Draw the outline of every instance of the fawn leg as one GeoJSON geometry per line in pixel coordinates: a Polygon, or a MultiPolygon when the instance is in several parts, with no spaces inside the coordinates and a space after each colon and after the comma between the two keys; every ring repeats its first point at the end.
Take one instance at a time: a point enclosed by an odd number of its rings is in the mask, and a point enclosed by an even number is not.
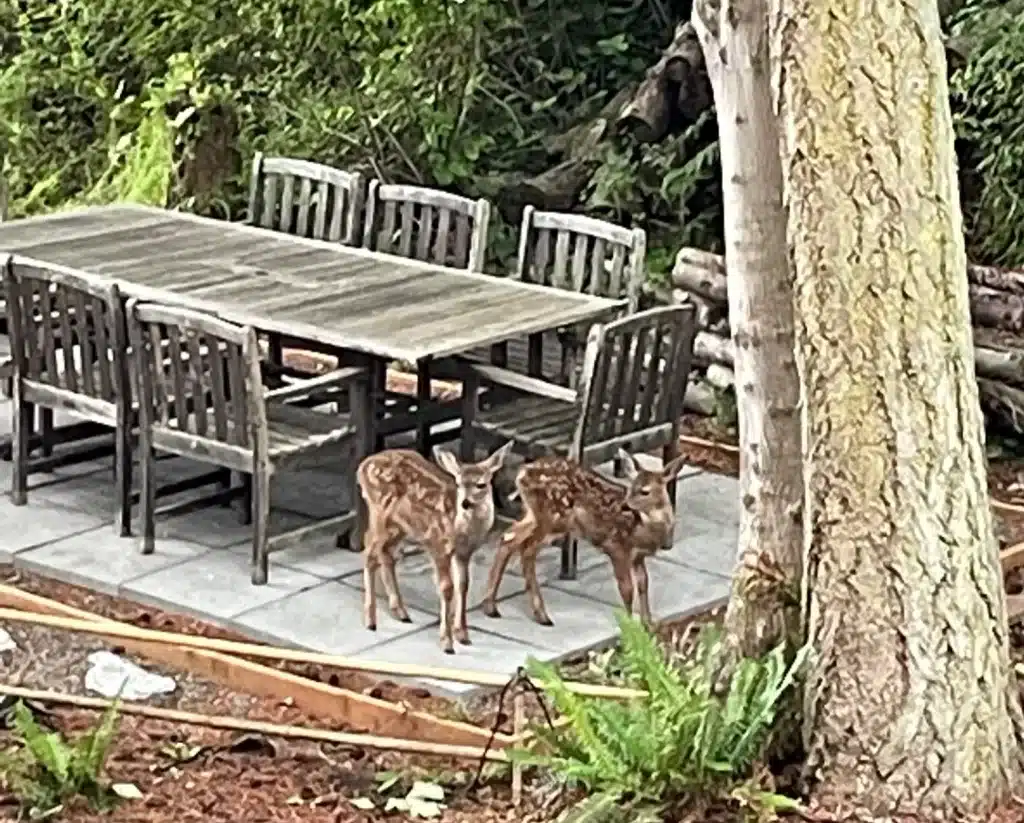
{"type": "Polygon", "coordinates": [[[452,568],[454,579],[454,637],[461,645],[471,645],[468,629],[467,611],[468,607],[469,564],[467,559],[456,554],[452,556],[452,568]]]}
{"type": "MultiPolygon", "coordinates": [[[[378,554],[381,579],[388,597],[389,612],[397,620],[404,623],[412,622],[403,601],[398,585],[395,569],[395,561],[393,552],[400,542],[402,535],[400,531],[381,522],[379,516],[374,530],[383,533],[378,554]]],[[[371,522],[375,519],[371,517],[371,522]]]]}
{"type": "Polygon", "coordinates": [[[372,510],[369,515],[363,537],[363,562],[364,596],[363,608],[364,624],[367,629],[375,631],[377,627],[376,616],[376,573],[380,565],[380,554],[386,540],[386,534],[381,527],[380,519],[373,517],[372,510]]]}
{"type": "Polygon", "coordinates": [[[610,559],[613,567],[613,571],[620,594],[627,613],[632,614],[632,610],[634,594],[634,582],[632,574],[632,567],[629,557],[624,557],[620,555],[611,555],[610,559]]]}
{"type": "Polygon", "coordinates": [[[363,574],[364,588],[363,611],[364,626],[370,630],[375,631],[377,627],[376,620],[376,572],[380,565],[379,557],[376,547],[370,543],[368,534],[365,544],[363,562],[363,574]]]}
{"type": "MultiPolygon", "coordinates": [[[[544,626],[552,626],[553,622],[546,611],[536,573],[536,559],[542,543],[542,539],[535,539],[521,549],[521,564],[532,613],[536,622],[544,626]]],[[[542,534],[536,536],[542,538],[542,534]]]]}
{"type": "Polygon", "coordinates": [[[497,552],[489,572],[487,590],[482,605],[482,610],[487,617],[500,618],[500,613],[496,605],[496,601],[502,579],[508,563],[514,553],[521,550],[521,546],[530,538],[536,525],[536,521],[528,510],[523,519],[513,524],[503,535],[497,552]]]}
{"type": "Polygon", "coordinates": [[[394,543],[390,542],[381,555],[381,577],[388,596],[389,610],[392,616],[397,620],[404,623],[413,623],[405,606],[399,589],[395,572],[395,561],[393,552],[399,540],[396,536],[394,543]]]}
{"type": "Polygon", "coordinates": [[[431,551],[435,569],[435,580],[440,600],[440,620],[439,639],[442,650],[448,654],[454,654],[454,649],[452,635],[452,617],[454,593],[454,586],[451,573],[452,556],[446,551],[431,551]]]}
{"type": "Polygon", "coordinates": [[[635,589],[638,617],[645,626],[651,627],[652,619],[648,595],[649,584],[644,557],[635,559],[631,568],[632,576],[632,583],[635,589]]]}

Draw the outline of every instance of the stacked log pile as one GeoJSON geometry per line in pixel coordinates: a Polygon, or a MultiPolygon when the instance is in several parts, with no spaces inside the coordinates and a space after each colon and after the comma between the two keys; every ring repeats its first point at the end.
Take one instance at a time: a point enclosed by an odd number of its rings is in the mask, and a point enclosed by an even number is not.
{"type": "MultiPolygon", "coordinates": [[[[983,406],[990,419],[1024,435],[1024,272],[970,264],[967,271],[974,338],[975,367],[983,406]]],[[[673,270],[670,287],[656,290],[655,294],[662,302],[691,303],[697,307],[699,331],[694,346],[695,377],[692,390],[687,392],[687,407],[692,411],[709,414],[714,410],[714,397],[718,392],[733,388],[733,351],[728,318],[726,267],[723,256],[685,247],[678,253],[673,270]]]]}

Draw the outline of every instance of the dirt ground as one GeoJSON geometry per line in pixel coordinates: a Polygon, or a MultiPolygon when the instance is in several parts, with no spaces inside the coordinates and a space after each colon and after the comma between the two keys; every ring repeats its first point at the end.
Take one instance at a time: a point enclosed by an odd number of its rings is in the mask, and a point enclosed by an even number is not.
{"type": "MultiPolygon", "coordinates": [[[[561,794],[549,786],[527,785],[523,807],[512,808],[507,771],[490,767],[482,784],[469,791],[478,762],[407,756],[355,747],[278,740],[124,716],[107,767],[110,781],[137,785],[143,798],[125,802],[109,813],[96,814],[81,806],[65,810],[60,819],[84,823],[177,823],[248,820],[255,822],[361,823],[403,817],[383,811],[387,797],[400,797],[415,778],[445,787],[444,823],[492,823],[521,820],[525,823],[551,819],[561,794]],[[403,782],[379,792],[392,773],[401,773],[403,782]],[[373,800],[375,809],[356,808],[367,800],[373,800]]],[[[116,645],[84,635],[22,625],[6,627],[19,649],[0,654],[0,679],[13,685],[82,694],[86,655],[101,648],[123,653],[116,645]]],[[[0,582],[137,626],[238,640],[245,637],[192,619],[123,601],[0,566],[0,582]]],[[[494,695],[464,706],[430,694],[429,690],[320,666],[278,664],[293,673],[432,712],[437,715],[510,731],[508,708],[499,706],[494,695]]],[[[328,725],[304,714],[288,702],[237,694],[212,682],[136,659],[145,669],[174,677],[179,687],[172,694],[146,703],[197,712],[316,727],[328,725]]],[[[994,461],[990,480],[993,496],[1004,503],[1020,505],[1021,511],[996,509],[1002,545],[1024,541],[1024,461],[994,461]]],[[[729,441],[729,435],[704,419],[689,420],[682,448],[693,464],[732,475],[738,470],[738,454],[700,440],[729,441]]],[[[57,728],[72,734],[96,723],[96,712],[55,708],[48,716],[57,728]]],[[[569,663],[570,676],[591,680],[599,667],[600,655],[569,663]]],[[[736,823],[735,813],[722,809],[701,813],[701,821],[736,823]]],[[[1014,807],[990,819],[994,823],[1024,820],[1024,808],[1014,807]]],[[[1024,627],[1013,630],[1014,658],[1024,663],[1024,627]]],[[[0,797],[0,819],[14,819],[15,808],[10,800],[0,797]]],[[[673,641],[687,628],[680,624],[661,627],[665,639],[673,641]]],[[[1009,575],[1008,588],[1024,589],[1024,577],[1009,575]]],[[[531,705],[530,715],[539,719],[543,711],[531,705]]],[[[0,746],[7,734],[0,729],[0,746]]]]}

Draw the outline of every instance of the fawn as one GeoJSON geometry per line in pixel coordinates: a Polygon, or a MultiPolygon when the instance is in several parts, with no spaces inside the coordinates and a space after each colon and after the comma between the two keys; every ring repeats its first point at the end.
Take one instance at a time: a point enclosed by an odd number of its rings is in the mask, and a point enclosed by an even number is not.
{"type": "Polygon", "coordinates": [[[507,565],[512,555],[518,552],[534,619],[542,625],[553,625],[544,605],[536,575],[536,557],[545,540],[570,536],[589,540],[610,559],[621,596],[627,611],[632,613],[635,593],[640,618],[648,625],[651,620],[645,559],[666,547],[674,522],[674,508],[667,487],[676,476],[685,458],[678,457],[656,472],[642,468],[631,454],[621,449],[618,454],[625,467],[628,487],[621,486],[582,466],[574,460],[562,457],[545,457],[524,465],[518,471],[515,484],[524,509],[522,517],[505,532],[490,572],[482,611],[490,617],[501,617],[495,601],[507,565]]]}
{"type": "Polygon", "coordinates": [[[454,653],[452,634],[463,645],[470,645],[467,622],[469,559],[486,539],[495,521],[492,484],[512,445],[511,441],[480,463],[461,463],[451,452],[435,447],[436,465],[413,450],[391,449],[366,457],[358,468],[357,481],[368,512],[364,534],[364,623],[369,630],[376,630],[376,600],[375,573],[379,568],[392,615],[399,621],[412,623],[397,586],[394,552],[403,538],[421,544],[433,559],[436,583],[441,602],[440,645],[445,653],[454,653]]]}

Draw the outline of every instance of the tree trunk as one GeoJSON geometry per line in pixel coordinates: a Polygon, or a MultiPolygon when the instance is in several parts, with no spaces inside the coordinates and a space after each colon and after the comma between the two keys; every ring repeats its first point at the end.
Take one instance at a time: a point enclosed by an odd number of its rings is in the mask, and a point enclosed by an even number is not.
{"type": "Polygon", "coordinates": [[[798,377],[794,363],[793,312],[782,197],[782,177],[769,74],[765,0],[697,0],[691,17],[704,54],[716,104],[723,184],[729,315],[734,346],[733,363],[739,422],[741,515],[737,565],[726,621],[728,636],[744,655],[758,655],[783,640],[800,642],[800,583],[802,571],[802,483],[798,377]]]}
{"type": "Polygon", "coordinates": [[[865,4],[841,0],[771,0],[772,78],[783,138],[782,154],[796,313],[797,359],[804,397],[807,630],[815,654],[804,690],[808,781],[816,799],[881,815],[912,814],[948,819],[964,813],[984,813],[1006,796],[1019,762],[1013,724],[1020,712],[1009,662],[1007,614],[986,484],[982,421],[973,369],[964,247],[944,56],[935,0],[865,4]]]}

